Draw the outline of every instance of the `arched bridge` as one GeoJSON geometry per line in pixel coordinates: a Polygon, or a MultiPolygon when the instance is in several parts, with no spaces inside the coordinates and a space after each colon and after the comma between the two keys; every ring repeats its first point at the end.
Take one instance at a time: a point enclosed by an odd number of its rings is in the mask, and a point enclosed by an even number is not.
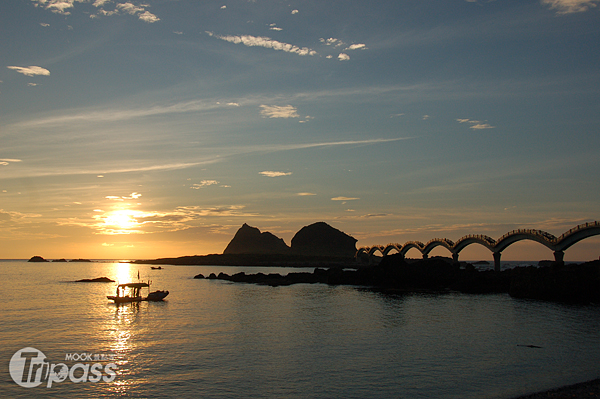
{"type": "Polygon", "coordinates": [[[356,254],[357,259],[364,253],[370,258],[378,252],[384,257],[392,251],[397,251],[403,258],[410,249],[415,248],[426,258],[433,249],[439,246],[446,248],[451,254],[454,260],[458,261],[459,253],[469,245],[476,244],[484,246],[493,253],[495,270],[500,270],[500,259],[502,251],[516,242],[524,240],[532,240],[540,243],[553,251],[556,262],[563,262],[564,256],[564,251],[576,243],[591,236],[600,235],[600,222],[596,221],[576,226],[558,237],[544,231],[532,229],[522,229],[514,230],[505,234],[497,240],[485,235],[467,235],[454,242],[445,238],[435,238],[425,243],[418,241],[409,241],[404,244],[392,243],[385,246],[381,245],[359,248],[356,254]]]}

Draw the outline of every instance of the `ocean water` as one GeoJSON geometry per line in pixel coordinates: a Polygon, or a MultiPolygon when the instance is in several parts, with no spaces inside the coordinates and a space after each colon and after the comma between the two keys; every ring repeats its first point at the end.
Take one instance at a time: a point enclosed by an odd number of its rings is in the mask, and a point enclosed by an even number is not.
{"type": "Polygon", "coordinates": [[[600,377],[600,305],[580,306],[514,299],[506,295],[428,294],[386,295],[358,287],[298,284],[283,288],[191,278],[198,273],[272,272],[287,273],[292,269],[277,268],[189,266],[164,266],[164,270],[151,270],[149,266],[124,263],[29,263],[22,261],[0,261],[3,300],[0,315],[0,396],[10,398],[38,397],[83,398],[108,397],[175,398],[507,398],[600,377]],[[28,388],[16,384],[9,372],[13,354],[28,346],[44,353],[49,364],[64,363],[73,374],[74,383],[70,377],[49,387],[43,377],[39,386],[28,388]],[[114,294],[116,283],[72,283],[78,279],[105,276],[121,282],[137,281],[137,272],[143,281],[152,280],[152,289],[167,289],[171,292],[164,302],[114,305],[105,296],[114,294]],[[104,366],[114,362],[116,375],[109,381],[92,382],[75,363],[104,366]],[[66,360],[67,353],[106,355],[105,360],[66,360]]]}

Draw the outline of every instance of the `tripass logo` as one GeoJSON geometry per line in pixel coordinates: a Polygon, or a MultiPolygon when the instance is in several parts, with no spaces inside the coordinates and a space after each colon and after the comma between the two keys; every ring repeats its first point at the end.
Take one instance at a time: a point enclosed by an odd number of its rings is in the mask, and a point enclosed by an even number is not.
{"type": "MultiPolygon", "coordinates": [[[[26,388],[30,388],[38,386],[45,382],[49,389],[53,383],[60,383],[69,378],[72,383],[89,382],[95,383],[101,380],[107,382],[112,382],[116,377],[117,364],[113,363],[108,363],[104,365],[100,363],[89,364],[85,363],[76,363],[69,368],[65,363],[49,363],[46,359],[44,353],[32,347],[28,347],[20,350],[15,353],[10,360],[9,369],[12,379],[19,385],[26,388]]],[[[67,354],[65,358],[68,360],[82,361],[114,360],[114,356],[82,353],[80,354],[67,354]]]]}

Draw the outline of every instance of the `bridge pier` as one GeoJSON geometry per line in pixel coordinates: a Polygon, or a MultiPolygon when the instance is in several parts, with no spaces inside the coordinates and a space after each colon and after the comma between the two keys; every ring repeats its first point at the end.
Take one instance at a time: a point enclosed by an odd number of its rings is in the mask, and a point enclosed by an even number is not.
{"type": "Polygon", "coordinates": [[[428,254],[423,254],[422,257],[422,259],[428,259],[429,255],[428,257],[428,254]]]}
{"type": "Polygon", "coordinates": [[[494,269],[497,273],[498,272],[501,270],[501,265],[500,261],[501,257],[501,252],[493,252],[494,264],[494,269]]]}
{"type": "Polygon", "coordinates": [[[460,262],[459,261],[459,254],[457,253],[453,253],[452,256],[453,261],[456,263],[460,262]]]}
{"type": "Polygon", "coordinates": [[[564,251],[555,251],[554,254],[555,261],[554,264],[557,265],[563,265],[564,263],[564,251]]]}

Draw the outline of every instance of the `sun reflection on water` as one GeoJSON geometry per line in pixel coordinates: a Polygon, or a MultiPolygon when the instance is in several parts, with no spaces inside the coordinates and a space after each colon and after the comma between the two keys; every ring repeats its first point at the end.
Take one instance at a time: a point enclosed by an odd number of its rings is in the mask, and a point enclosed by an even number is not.
{"type": "Polygon", "coordinates": [[[118,263],[116,266],[116,276],[115,280],[116,280],[118,284],[123,284],[127,283],[132,282],[137,278],[134,274],[134,269],[130,263],[118,263]]]}

